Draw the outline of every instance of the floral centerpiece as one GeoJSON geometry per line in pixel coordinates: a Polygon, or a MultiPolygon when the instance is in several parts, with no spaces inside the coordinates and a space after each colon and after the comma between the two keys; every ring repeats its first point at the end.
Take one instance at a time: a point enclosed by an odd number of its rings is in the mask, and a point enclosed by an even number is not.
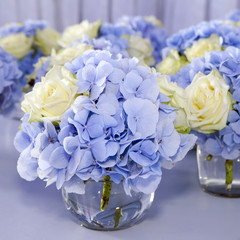
{"type": "Polygon", "coordinates": [[[126,49],[129,57],[137,57],[140,64],[146,64],[149,66],[154,66],[162,60],[161,51],[166,45],[166,40],[168,36],[167,32],[163,27],[160,21],[153,16],[143,17],[139,16],[135,17],[130,17],[126,16],[117,20],[116,24],[104,24],[100,29],[100,37],[103,37],[108,40],[114,44],[116,43],[116,39],[121,49],[126,49]]]}
{"type": "Polygon", "coordinates": [[[138,65],[137,59],[124,58],[119,54],[117,58],[108,51],[94,50],[87,50],[81,56],[62,66],[55,66],[34,86],[32,91],[26,94],[22,103],[22,108],[25,114],[22,120],[21,129],[17,134],[15,140],[15,147],[20,153],[17,168],[21,177],[30,181],[38,177],[44,180],[49,185],[55,182],[57,189],[63,189],[63,197],[68,207],[81,221],[83,225],[91,228],[107,230],[127,227],[139,220],[153,200],[153,194],[161,179],[161,168],[175,163],[182,160],[195,143],[196,137],[190,134],[180,134],[174,129],[175,109],[165,104],[170,99],[161,93],[157,81],[157,76],[150,68],[138,65]]]}
{"type": "Polygon", "coordinates": [[[37,62],[39,57],[45,55],[50,55],[52,48],[58,49],[59,47],[57,41],[59,34],[55,30],[48,28],[45,22],[29,20],[23,23],[12,23],[5,26],[0,29],[0,45],[3,65],[1,67],[5,73],[4,77],[2,78],[3,84],[0,92],[1,96],[1,102],[2,108],[0,112],[5,114],[7,110],[9,112],[20,100],[22,95],[22,91],[26,91],[34,85],[34,81],[27,75],[31,74],[34,69],[33,65],[37,62]],[[6,55],[5,51],[10,53],[6,55]]]}
{"type": "Polygon", "coordinates": [[[203,22],[199,23],[199,24],[186,29],[181,30],[177,33],[171,36],[167,40],[167,47],[163,49],[162,53],[163,55],[163,60],[156,67],[159,72],[163,74],[174,75],[184,66],[192,62],[193,58],[199,58],[204,57],[207,52],[224,50],[230,46],[236,47],[240,47],[240,28],[235,26],[234,24],[229,24],[229,22],[221,20],[217,21],[203,22]]]}
{"type": "Polygon", "coordinates": [[[238,48],[230,47],[223,51],[214,51],[206,54],[205,58],[196,58],[188,65],[182,68],[176,75],[172,75],[169,79],[163,76],[159,80],[160,88],[164,93],[172,98],[170,105],[180,108],[177,114],[176,127],[185,130],[191,131],[198,136],[198,142],[199,146],[198,150],[200,182],[205,190],[217,193],[229,195],[240,195],[240,188],[239,184],[240,174],[239,175],[240,141],[239,129],[240,119],[239,115],[240,111],[239,105],[240,99],[239,79],[240,59],[240,51],[238,48]],[[214,163],[219,164],[214,168],[214,163]],[[225,162],[225,171],[223,170],[225,162]]]}
{"type": "Polygon", "coordinates": [[[85,20],[78,24],[66,28],[58,41],[62,48],[58,50],[53,50],[50,56],[45,57],[41,57],[35,65],[35,69],[31,75],[31,79],[38,81],[55,65],[64,65],[64,63],[69,62],[83,54],[87,49],[104,50],[109,50],[115,57],[119,54],[125,57],[137,57],[139,61],[139,64],[147,64],[152,66],[161,60],[161,49],[166,46],[165,41],[166,43],[167,33],[163,28],[160,21],[158,21],[155,17],[151,16],[149,17],[126,17],[120,18],[115,25],[106,23],[102,24],[100,20],[91,23],[85,20]]]}

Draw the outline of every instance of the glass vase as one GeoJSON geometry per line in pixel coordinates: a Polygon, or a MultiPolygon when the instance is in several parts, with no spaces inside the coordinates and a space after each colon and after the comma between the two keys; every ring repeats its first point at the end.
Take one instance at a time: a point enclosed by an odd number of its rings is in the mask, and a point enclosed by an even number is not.
{"type": "Polygon", "coordinates": [[[138,192],[131,191],[131,196],[127,195],[124,190],[122,182],[118,184],[111,181],[102,181],[96,182],[92,180],[88,180],[85,184],[85,192],[82,194],[72,193],[68,193],[66,189],[62,187],[62,195],[66,207],[79,221],[82,226],[96,230],[105,230],[107,231],[123,229],[130,227],[140,221],[152,204],[154,197],[154,193],[150,194],[146,194],[138,192]]]}
{"type": "Polygon", "coordinates": [[[199,181],[201,186],[203,190],[213,194],[220,195],[228,197],[240,197],[240,158],[232,160],[223,158],[219,156],[212,156],[204,151],[201,145],[197,145],[197,157],[198,167],[199,181]]]}

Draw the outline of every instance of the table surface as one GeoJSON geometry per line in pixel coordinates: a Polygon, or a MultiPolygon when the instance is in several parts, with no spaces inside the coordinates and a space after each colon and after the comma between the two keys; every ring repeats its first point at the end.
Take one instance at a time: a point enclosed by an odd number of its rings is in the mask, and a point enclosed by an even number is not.
{"type": "Polygon", "coordinates": [[[28,182],[20,178],[16,170],[16,165],[18,154],[14,148],[12,142],[15,134],[18,128],[19,122],[0,117],[0,150],[1,154],[0,165],[0,240],[66,240],[109,240],[122,239],[126,240],[130,239],[173,240],[196,240],[200,239],[209,240],[240,240],[240,198],[233,199],[214,196],[206,193],[201,190],[199,186],[197,172],[197,164],[194,150],[190,152],[184,160],[176,165],[171,171],[167,170],[163,170],[163,178],[155,194],[155,198],[153,204],[144,220],[140,223],[128,229],[111,232],[103,232],[91,230],[82,227],[76,222],[74,218],[65,208],[60,191],[56,190],[55,186],[45,187],[45,183],[39,180],[28,182]]]}

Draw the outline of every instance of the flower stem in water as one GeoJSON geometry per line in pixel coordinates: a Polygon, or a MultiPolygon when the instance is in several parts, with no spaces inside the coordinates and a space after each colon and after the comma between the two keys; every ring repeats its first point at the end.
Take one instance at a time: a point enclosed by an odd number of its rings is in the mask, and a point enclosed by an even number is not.
{"type": "Polygon", "coordinates": [[[106,177],[105,175],[104,182],[102,195],[101,202],[101,211],[104,211],[109,202],[110,195],[111,193],[111,179],[109,175],[107,175],[106,177]]]}
{"type": "Polygon", "coordinates": [[[206,159],[206,161],[211,161],[213,157],[213,156],[209,154],[206,159]]]}
{"type": "Polygon", "coordinates": [[[114,228],[118,227],[120,220],[123,216],[122,212],[122,208],[118,207],[117,207],[115,211],[114,218],[115,223],[114,228]]]}
{"type": "Polygon", "coordinates": [[[231,191],[233,178],[233,161],[231,160],[226,160],[225,163],[226,180],[225,182],[226,188],[227,190],[231,191]]]}

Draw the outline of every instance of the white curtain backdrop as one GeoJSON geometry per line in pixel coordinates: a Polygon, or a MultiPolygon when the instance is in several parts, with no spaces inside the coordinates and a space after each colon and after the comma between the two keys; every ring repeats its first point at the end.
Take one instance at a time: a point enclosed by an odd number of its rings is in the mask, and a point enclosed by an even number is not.
{"type": "Polygon", "coordinates": [[[137,15],[154,15],[161,20],[168,30],[169,33],[173,33],[182,28],[185,28],[204,20],[218,19],[223,17],[229,12],[240,7],[240,0],[0,0],[0,25],[15,21],[22,21],[28,19],[43,19],[49,22],[50,26],[54,27],[61,31],[67,26],[73,24],[77,23],[84,19],[88,19],[90,21],[94,21],[98,19],[113,22],[122,15],[128,15],[132,16],[137,15]]]}

